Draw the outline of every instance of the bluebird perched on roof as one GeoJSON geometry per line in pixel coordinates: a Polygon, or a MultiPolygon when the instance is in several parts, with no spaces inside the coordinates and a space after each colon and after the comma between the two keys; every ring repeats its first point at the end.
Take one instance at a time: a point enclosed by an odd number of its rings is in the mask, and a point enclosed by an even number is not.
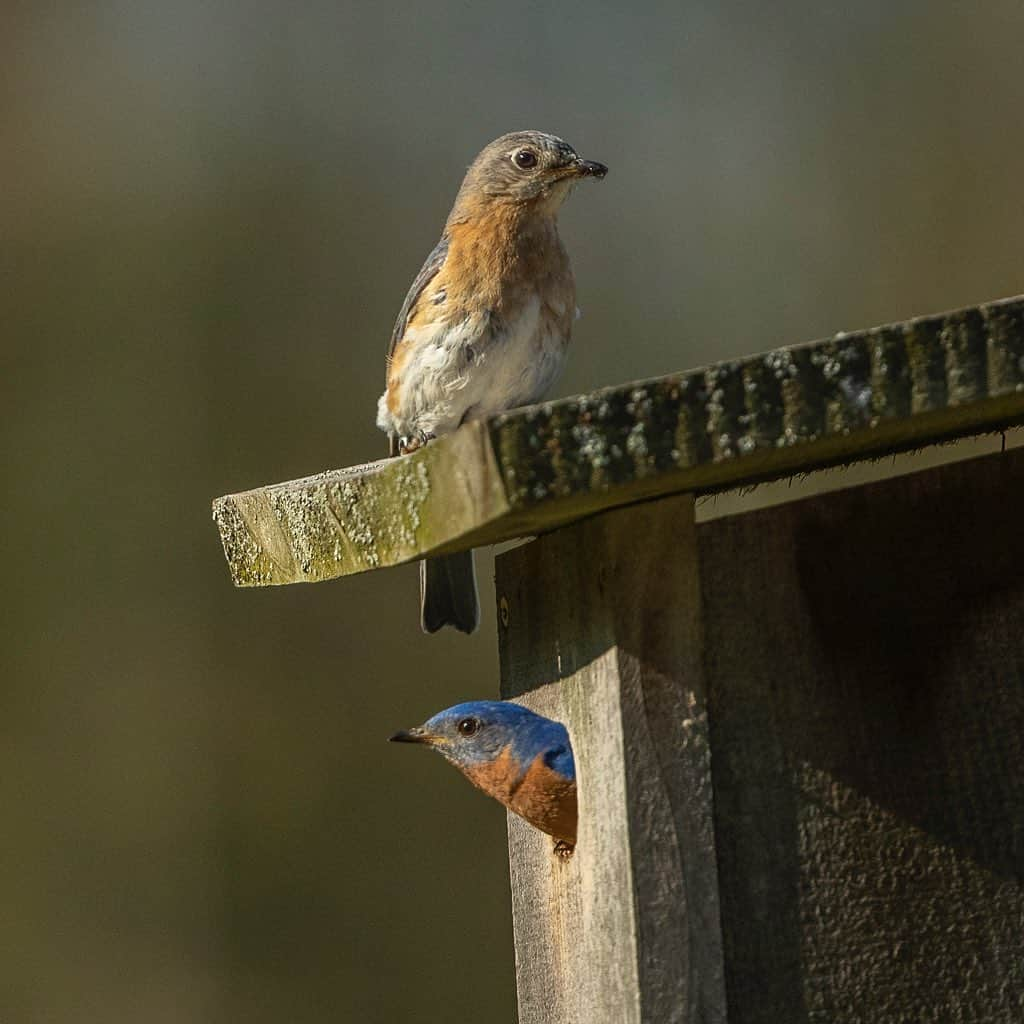
{"type": "MultiPolygon", "coordinates": [[[[461,424],[541,399],[562,368],[576,311],[574,278],[556,225],[557,212],[577,181],[587,177],[603,178],[608,170],[603,164],[581,159],[568,142],[537,130],[506,134],[485,147],[469,168],[439,240],[411,286],[394,327],[388,351],[386,389],[378,404],[377,424],[389,435],[390,455],[409,453],[434,437],[456,430],[461,424]]],[[[421,562],[421,620],[424,631],[433,632],[447,624],[471,633],[479,623],[479,607],[471,551],[421,562]]]]}
{"type": "Polygon", "coordinates": [[[391,741],[425,744],[436,750],[478,787],[540,830],[556,838],[555,852],[565,856],[574,849],[577,831],[577,803],[574,759],[566,727],[516,704],[498,701],[476,701],[458,704],[436,714],[420,726],[391,735],[391,741]]]}

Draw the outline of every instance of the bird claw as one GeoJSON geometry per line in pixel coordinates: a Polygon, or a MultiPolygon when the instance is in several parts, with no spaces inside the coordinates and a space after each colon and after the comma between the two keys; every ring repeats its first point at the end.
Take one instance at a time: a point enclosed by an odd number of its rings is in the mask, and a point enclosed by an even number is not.
{"type": "Polygon", "coordinates": [[[421,430],[411,437],[399,437],[399,454],[404,455],[413,453],[428,442],[434,439],[436,435],[421,430]]]}
{"type": "Polygon", "coordinates": [[[557,840],[553,847],[553,853],[562,860],[568,860],[573,856],[575,845],[564,840],[557,840]]]}

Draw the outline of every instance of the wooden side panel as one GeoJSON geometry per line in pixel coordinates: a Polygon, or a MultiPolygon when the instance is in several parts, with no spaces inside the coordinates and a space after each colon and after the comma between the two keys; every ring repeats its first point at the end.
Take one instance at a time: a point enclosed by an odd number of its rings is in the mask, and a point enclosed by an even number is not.
{"type": "Polygon", "coordinates": [[[699,537],[715,814],[730,1021],[734,1024],[861,1024],[973,1021],[997,1024],[1024,1020],[1024,452],[1018,450],[703,525],[699,537]]]}
{"type": "Polygon", "coordinates": [[[676,1023],[725,1021],[705,697],[699,654],[701,626],[692,497],[681,496],[610,512],[540,538],[497,559],[502,692],[568,724],[576,756],[580,790],[580,825],[577,851],[568,863],[553,857],[550,840],[512,816],[509,824],[520,1024],[575,1021],[676,1023]]]}

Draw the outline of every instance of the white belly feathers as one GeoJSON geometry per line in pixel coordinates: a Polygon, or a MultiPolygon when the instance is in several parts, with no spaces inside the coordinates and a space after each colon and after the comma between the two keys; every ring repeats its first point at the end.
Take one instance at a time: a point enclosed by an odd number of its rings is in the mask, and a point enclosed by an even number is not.
{"type": "Polygon", "coordinates": [[[539,296],[533,295],[510,322],[483,313],[452,325],[436,322],[408,329],[403,340],[410,348],[401,370],[402,383],[399,404],[392,414],[383,395],[378,405],[378,426],[401,436],[440,435],[454,431],[461,423],[539,400],[553,383],[564,363],[568,339],[556,317],[542,316],[539,296]]]}

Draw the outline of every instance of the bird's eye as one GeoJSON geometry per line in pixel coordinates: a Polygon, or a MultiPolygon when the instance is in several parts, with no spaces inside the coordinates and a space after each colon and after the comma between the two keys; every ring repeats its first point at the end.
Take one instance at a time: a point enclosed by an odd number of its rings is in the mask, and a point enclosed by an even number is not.
{"type": "Polygon", "coordinates": [[[533,151],[529,149],[520,149],[513,154],[512,158],[514,163],[521,169],[529,169],[535,167],[537,163],[537,154],[533,151]]]}
{"type": "Polygon", "coordinates": [[[479,730],[480,724],[475,718],[466,718],[459,721],[457,725],[458,732],[463,736],[468,737],[473,735],[479,730]]]}

